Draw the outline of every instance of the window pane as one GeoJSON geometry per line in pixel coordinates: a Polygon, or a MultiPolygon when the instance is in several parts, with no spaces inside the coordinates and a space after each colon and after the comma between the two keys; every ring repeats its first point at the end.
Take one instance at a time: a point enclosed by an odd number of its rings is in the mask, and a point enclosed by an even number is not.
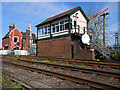
{"type": "Polygon", "coordinates": [[[61,21],[60,24],[60,31],[63,31],[64,29],[64,21],[61,21]]]}
{"type": "Polygon", "coordinates": [[[64,25],[60,25],[60,31],[63,31],[64,29],[64,25]]]}
{"type": "Polygon", "coordinates": [[[42,35],[44,35],[44,28],[42,28],[42,35]]]}
{"type": "Polygon", "coordinates": [[[55,27],[53,27],[53,33],[55,33],[55,27]]]}
{"type": "Polygon", "coordinates": [[[17,38],[15,36],[14,38],[14,42],[17,42],[17,38]]]}
{"type": "Polygon", "coordinates": [[[42,34],[42,29],[40,27],[39,32],[40,37],[42,34]]]}
{"type": "Polygon", "coordinates": [[[59,25],[59,23],[56,23],[56,25],[59,25]]]}
{"type": "Polygon", "coordinates": [[[50,32],[50,26],[48,26],[48,35],[50,32]]]}
{"type": "Polygon", "coordinates": [[[56,32],[59,32],[59,26],[56,26],[56,32]]]}
{"type": "Polygon", "coordinates": [[[45,27],[45,34],[47,34],[47,27],[45,27]]]}
{"type": "Polygon", "coordinates": [[[54,34],[55,32],[55,24],[52,24],[52,30],[54,34]]]}
{"type": "Polygon", "coordinates": [[[65,30],[68,30],[68,23],[66,23],[65,26],[65,30]]]}
{"type": "Polygon", "coordinates": [[[52,27],[56,26],[54,25],[56,24],[52,24],[52,27]]]}
{"type": "Polygon", "coordinates": [[[64,21],[61,21],[60,24],[64,24],[64,21]]]}

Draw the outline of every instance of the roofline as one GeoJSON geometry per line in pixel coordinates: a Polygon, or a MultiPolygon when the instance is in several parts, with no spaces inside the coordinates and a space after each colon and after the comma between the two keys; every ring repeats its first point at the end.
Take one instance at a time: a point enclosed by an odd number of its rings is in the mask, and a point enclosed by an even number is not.
{"type": "MultiPolygon", "coordinates": [[[[89,21],[88,17],[86,15],[80,6],[77,7],[72,9],[71,9],[60,14],[54,16],[46,19],[47,20],[51,19],[52,18],[56,17],[62,14],[70,11],[71,10],[73,10],[72,12],[68,13],[68,16],[70,16],[77,11],[80,10],[87,21],[89,21]],[[74,9],[75,9],[76,10],[74,10],[74,9]]],[[[41,23],[36,25],[35,27],[37,27],[49,22],[50,22],[56,19],[63,17],[63,16],[56,18],[52,20],[46,22],[42,24],[41,23]]],[[[44,19],[43,23],[45,21],[44,19]]],[[[64,16],[65,16],[65,15],[64,14],[64,16]]]]}
{"type": "Polygon", "coordinates": [[[21,35],[22,36],[21,32],[16,28],[18,27],[16,27],[8,34],[10,35],[15,29],[18,30],[21,35]]]}
{"type": "Polygon", "coordinates": [[[81,7],[79,7],[70,13],[69,14],[70,16],[76,12],[76,11],[80,10],[87,21],[89,21],[89,19],[88,18],[84,12],[81,7]]]}

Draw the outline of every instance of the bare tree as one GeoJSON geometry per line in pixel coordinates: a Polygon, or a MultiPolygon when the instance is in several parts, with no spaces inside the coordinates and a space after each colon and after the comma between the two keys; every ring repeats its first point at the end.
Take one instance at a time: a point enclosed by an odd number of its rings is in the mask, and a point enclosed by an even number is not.
{"type": "MultiPolygon", "coordinates": [[[[98,42],[101,47],[102,45],[103,41],[102,43],[103,39],[102,41],[103,31],[102,33],[103,29],[103,23],[102,23],[103,21],[102,17],[98,16],[96,17],[95,17],[89,21],[88,25],[89,35],[91,36],[92,40],[94,40],[97,44],[98,42]]],[[[98,12],[90,10],[89,10],[88,14],[86,15],[90,18],[96,15],[97,13],[98,15],[98,12]]]]}

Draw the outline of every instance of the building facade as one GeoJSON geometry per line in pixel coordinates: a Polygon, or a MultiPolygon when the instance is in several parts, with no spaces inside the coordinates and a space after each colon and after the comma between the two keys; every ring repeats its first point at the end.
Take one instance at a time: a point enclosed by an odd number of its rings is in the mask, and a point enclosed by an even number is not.
{"type": "Polygon", "coordinates": [[[94,53],[93,48],[89,45],[86,44],[82,42],[82,35],[87,34],[87,27],[88,19],[84,12],[83,11],[80,7],[77,7],[72,9],[57,15],[47,19],[41,23],[37,25],[36,24],[37,30],[37,55],[40,56],[50,56],[59,57],[76,58],[93,59],[94,59],[94,53]]]}
{"type": "Polygon", "coordinates": [[[26,31],[27,32],[21,32],[16,28],[14,24],[13,24],[9,26],[9,31],[2,39],[2,49],[5,50],[27,50],[33,46],[36,47],[36,42],[35,41],[37,36],[35,34],[31,33],[31,27],[27,28],[26,31]]]}

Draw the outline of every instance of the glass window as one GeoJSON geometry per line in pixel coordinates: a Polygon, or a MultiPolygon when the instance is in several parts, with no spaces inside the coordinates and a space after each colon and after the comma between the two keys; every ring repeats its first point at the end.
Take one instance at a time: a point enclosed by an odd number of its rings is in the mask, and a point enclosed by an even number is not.
{"type": "Polygon", "coordinates": [[[69,24],[68,26],[68,20],[65,20],[65,30],[69,30],[68,29],[69,24]]]}
{"type": "Polygon", "coordinates": [[[18,38],[16,37],[14,37],[14,42],[17,42],[18,38]]]}
{"type": "Polygon", "coordinates": [[[48,26],[48,34],[50,34],[50,26],[48,26]]]}
{"type": "Polygon", "coordinates": [[[65,30],[68,30],[68,26],[69,26],[67,22],[65,25],[65,30]]]}
{"type": "Polygon", "coordinates": [[[42,29],[40,27],[39,32],[40,37],[42,34],[42,29]]]}
{"type": "Polygon", "coordinates": [[[42,28],[42,35],[44,35],[44,28],[42,28]]]}
{"type": "Polygon", "coordinates": [[[55,24],[52,24],[52,28],[54,34],[55,32],[55,24]]]}
{"type": "Polygon", "coordinates": [[[56,23],[56,32],[59,32],[59,23],[56,23]]]}
{"type": "Polygon", "coordinates": [[[64,21],[61,21],[60,24],[60,31],[63,31],[64,29],[64,21]]]}
{"type": "Polygon", "coordinates": [[[45,27],[45,34],[47,34],[47,27],[45,27]]]}

